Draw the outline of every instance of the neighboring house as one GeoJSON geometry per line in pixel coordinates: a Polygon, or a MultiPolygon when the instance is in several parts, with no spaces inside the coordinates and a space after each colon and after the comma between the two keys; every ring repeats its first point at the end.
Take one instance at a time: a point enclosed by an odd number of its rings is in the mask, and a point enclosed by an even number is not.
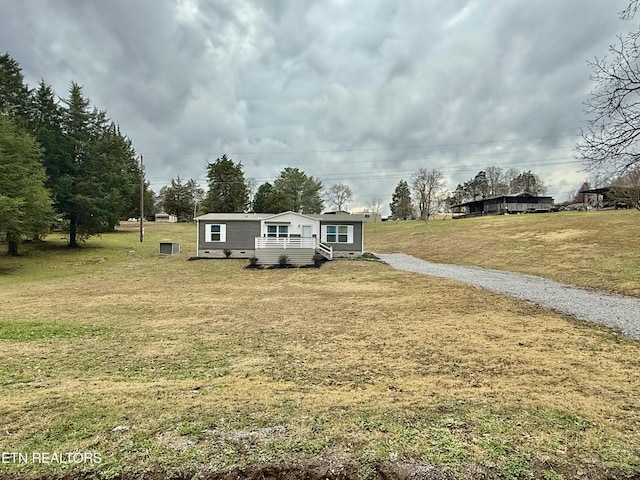
{"type": "Polygon", "coordinates": [[[155,221],[158,222],[165,222],[176,223],[177,219],[176,215],[168,214],[164,212],[160,212],[160,213],[155,214],[155,221]]]}
{"type": "MultiPolygon", "coordinates": [[[[364,217],[364,221],[365,223],[372,222],[378,222],[382,221],[382,217],[380,213],[378,213],[366,210],[352,210],[351,213],[360,215],[364,217]]],[[[330,213],[332,212],[327,212],[330,213]]]]}
{"type": "Polygon", "coordinates": [[[319,254],[330,260],[336,257],[358,256],[363,254],[363,217],[359,215],[337,214],[306,215],[288,211],[280,214],[210,213],[196,217],[197,227],[197,257],[224,258],[228,253],[231,258],[258,258],[258,264],[277,264],[280,256],[284,254],[288,257],[291,264],[314,264],[314,255],[319,254]]]}
{"type": "Polygon", "coordinates": [[[606,186],[608,187],[594,188],[595,189],[581,190],[579,193],[583,195],[583,203],[597,209],[602,208],[607,208],[624,209],[629,208],[625,202],[617,198],[615,190],[613,186],[606,186]]]}
{"type": "Polygon", "coordinates": [[[535,196],[528,193],[524,192],[516,195],[506,195],[463,203],[452,207],[453,214],[473,216],[477,215],[492,214],[531,213],[536,212],[548,212],[555,209],[553,197],[547,196],[535,196]]]}

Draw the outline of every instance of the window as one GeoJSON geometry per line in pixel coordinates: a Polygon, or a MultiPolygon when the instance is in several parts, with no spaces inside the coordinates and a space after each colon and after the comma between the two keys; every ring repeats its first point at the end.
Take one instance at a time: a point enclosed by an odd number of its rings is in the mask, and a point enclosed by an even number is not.
{"type": "Polygon", "coordinates": [[[226,224],[207,224],[205,232],[205,242],[226,242],[226,224]]]}
{"type": "Polygon", "coordinates": [[[267,237],[273,237],[271,238],[282,237],[287,237],[289,236],[288,231],[288,226],[286,225],[267,225],[267,237]]]}
{"type": "Polygon", "coordinates": [[[330,243],[353,243],[353,225],[328,225],[323,227],[323,241],[330,243]]]}

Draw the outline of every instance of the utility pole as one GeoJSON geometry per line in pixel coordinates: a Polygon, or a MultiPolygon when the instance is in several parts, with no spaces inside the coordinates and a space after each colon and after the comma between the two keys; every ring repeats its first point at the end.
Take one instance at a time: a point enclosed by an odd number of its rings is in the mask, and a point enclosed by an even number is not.
{"type": "Polygon", "coordinates": [[[141,181],[140,188],[140,217],[139,221],[140,227],[140,242],[142,243],[144,239],[144,224],[143,226],[144,218],[144,173],[145,169],[143,161],[143,157],[141,154],[140,157],[141,181]]]}

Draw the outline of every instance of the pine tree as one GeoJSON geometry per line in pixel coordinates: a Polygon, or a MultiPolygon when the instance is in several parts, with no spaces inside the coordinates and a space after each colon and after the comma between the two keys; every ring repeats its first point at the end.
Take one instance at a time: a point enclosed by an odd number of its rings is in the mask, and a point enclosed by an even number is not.
{"type": "Polygon", "coordinates": [[[274,181],[274,195],[278,194],[278,213],[284,211],[295,211],[293,212],[312,214],[321,213],[324,203],[321,197],[320,193],[322,189],[322,182],[312,177],[308,176],[297,168],[286,167],[281,173],[279,177],[274,181]]]}
{"type": "Polygon", "coordinates": [[[28,121],[30,109],[30,91],[24,80],[19,64],[7,53],[0,57],[0,111],[8,115],[13,118],[17,126],[24,127],[28,121]]]}
{"type": "Polygon", "coordinates": [[[64,141],[60,145],[60,155],[48,170],[51,182],[55,183],[56,207],[68,222],[70,247],[76,247],[81,240],[93,234],[111,230],[126,213],[128,198],[133,194],[142,174],[137,164],[135,152],[129,139],[122,135],[117,125],[107,120],[106,113],[91,107],[90,101],[83,96],[82,89],[78,84],[72,82],[69,99],[63,100],[67,108],[63,110],[62,127],[64,141]]]}
{"type": "Polygon", "coordinates": [[[161,189],[159,195],[161,199],[162,207],[165,212],[176,216],[180,220],[191,220],[198,205],[202,200],[204,196],[204,192],[192,178],[185,183],[179,176],[175,179],[172,179],[171,185],[161,189]]]}
{"type": "Polygon", "coordinates": [[[207,168],[208,188],[208,192],[205,201],[205,207],[211,212],[221,212],[225,213],[234,212],[243,212],[248,205],[249,201],[248,191],[244,176],[243,168],[240,162],[236,163],[224,155],[214,162],[208,164],[207,168]]]}
{"type": "Polygon", "coordinates": [[[398,184],[392,196],[392,201],[390,205],[391,215],[393,219],[404,219],[402,220],[412,219],[414,211],[410,188],[407,182],[402,179],[398,184]]]}
{"type": "Polygon", "coordinates": [[[259,186],[254,197],[252,208],[252,211],[256,213],[272,213],[269,207],[268,199],[270,194],[273,190],[273,186],[269,182],[265,182],[259,186]]]}

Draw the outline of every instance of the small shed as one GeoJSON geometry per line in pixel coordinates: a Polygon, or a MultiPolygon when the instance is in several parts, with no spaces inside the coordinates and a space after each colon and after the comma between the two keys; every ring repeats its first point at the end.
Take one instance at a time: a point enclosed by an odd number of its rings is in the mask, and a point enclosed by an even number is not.
{"type": "Polygon", "coordinates": [[[176,223],[177,221],[177,216],[163,212],[162,212],[155,214],[155,221],[158,222],[163,222],[176,223]]]}
{"type": "Polygon", "coordinates": [[[178,243],[165,242],[161,242],[160,245],[160,254],[167,254],[171,255],[180,253],[180,247],[178,243]]]}

